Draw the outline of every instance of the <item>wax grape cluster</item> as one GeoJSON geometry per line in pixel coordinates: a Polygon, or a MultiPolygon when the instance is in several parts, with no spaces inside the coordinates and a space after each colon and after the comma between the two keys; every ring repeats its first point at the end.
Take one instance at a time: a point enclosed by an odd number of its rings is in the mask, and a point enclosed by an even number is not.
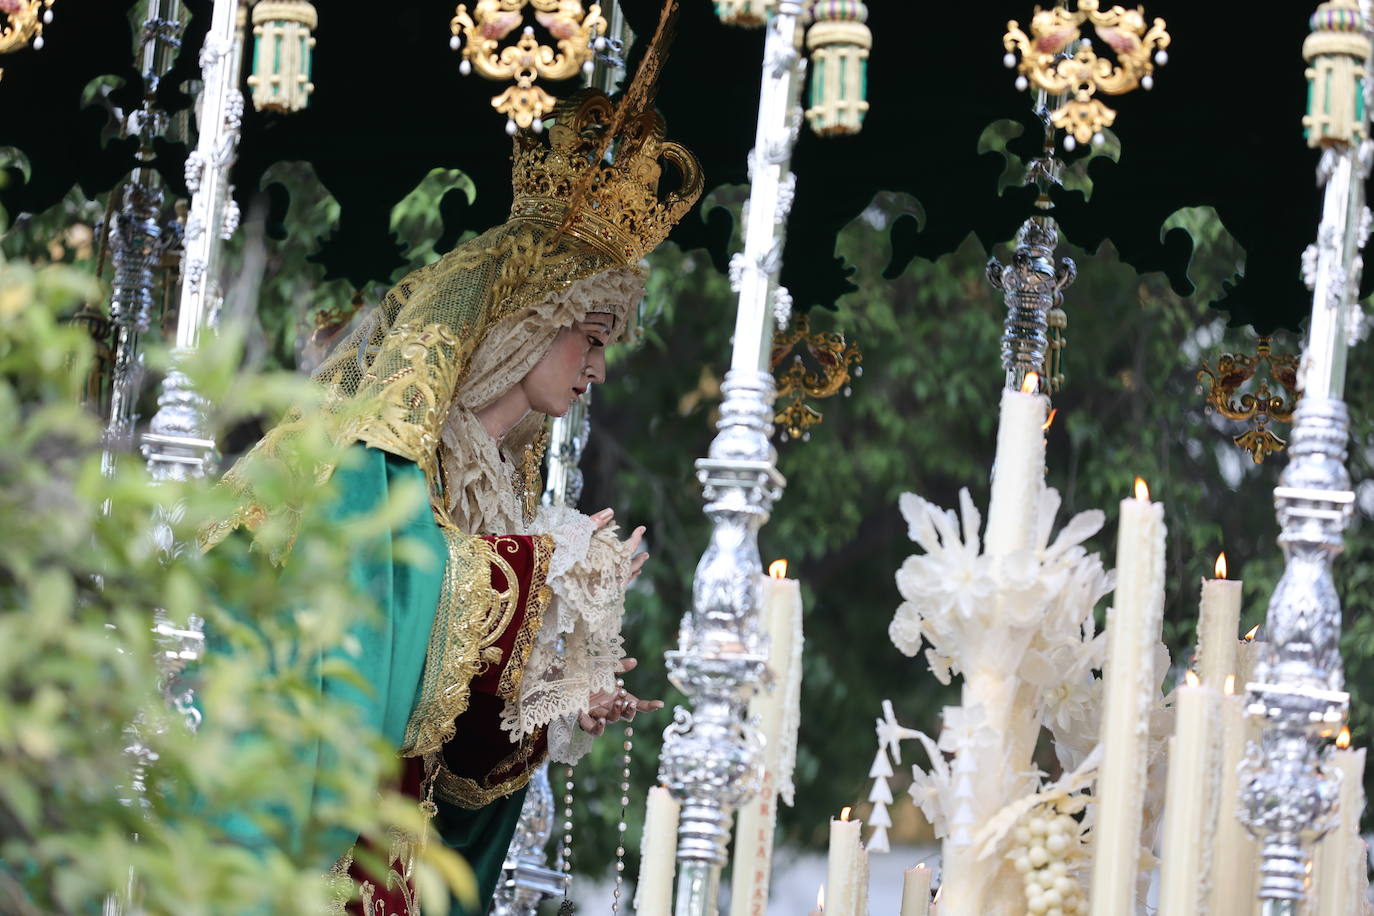
{"type": "Polygon", "coordinates": [[[1023,880],[1027,912],[1033,916],[1071,916],[1088,912],[1086,898],[1075,874],[1075,866],[1083,854],[1080,822],[1073,817],[1051,807],[1033,809],[1014,830],[1014,846],[1008,855],[1023,880]]]}

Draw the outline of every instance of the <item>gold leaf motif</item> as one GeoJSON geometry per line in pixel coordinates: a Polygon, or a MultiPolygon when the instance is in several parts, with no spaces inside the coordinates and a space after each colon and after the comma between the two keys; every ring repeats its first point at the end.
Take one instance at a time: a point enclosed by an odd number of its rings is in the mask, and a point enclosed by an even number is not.
{"type": "Polygon", "coordinates": [[[529,129],[555,109],[555,99],[535,83],[538,79],[565,80],[574,76],[593,58],[595,41],[605,33],[607,24],[597,3],[584,10],[581,0],[477,0],[470,15],[466,4],[458,4],[450,25],[456,48],[461,46],[464,64],[485,78],[499,81],[514,80],[514,84],[492,99],[492,106],[518,128],[529,129]],[[557,40],[557,50],[539,42],[531,26],[524,26],[516,43],[502,47],[501,42],[523,25],[526,6],[533,6],[537,22],[557,40]]]}
{"type": "Polygon", "coordinates": [[[1015,20],[1009,21],[1003,43],[1008,52],[1019,53],[1018,71],[1033,87],[1067,99],[1050,114],[1054,125],[1067,131],[1078,143],[1087,143],[1115,122],[1116,112],[1096,97],[1097,93],[1119,96],[1143,84],[1149,89],[1156,59],[1162,63],[1171,39],[1161,18],[1147,24],[1143,8],[1129,10],[1117,5],[1103,11],[1098,0],[1080,0],[1077,11],[1061,7],[1036,11],[1031,20],[1029,36],[1015,20]],[[1098,38],[1114,51],[1115,60],[1098,56],[1090,42],[1081,39],[1083,24],[1092,25],[1098,38]]]}
{"type": "Polygon", "coordinates": [[[783,406],[775,412],[774,424],[783,428],[783,439],[809,438],[808,428],[822,421],[823,415],[806,403],[806,398],[821,399],[831,397],[843,390],[847,393],[852,376],[861,374],[862,355],[857,344],[848,343],[842,333],[812,331],[807,316],[801,315],[793,318],[788,330],[774,334],[770,363],[776,379],[778,401],[783,406]],[[808,366],[800,353],[794,355],[791,364],[784,372],[777,369],[799,345],[808,352],[817,368],[813,369],[808,366]]]}
{"type": "Polygon", "coordinates": [[[1249,453],[1256,464],[1262,463],[1267,456],[1284,449],[1287,443],[1267,428],[1270,422],[1291,423],[1292,415],[1300,396],[1297,386],[1298,357],[1294,354],[1273,354],[1271,337],[1263,336],[1257,339],[1255,354],[1223,353],[1217,357],[1215,369],[1205,360],[1195,378],[1203,386],[1206,405],[1228,419],[1249,422],[1253,428],[1233,438],[1235,444],[1249,453]],[[1270,387],[1270,381],[1276,382],[1281,390],[1277,395],[1270,387]],[[1242,390],[1254,380],[1253,391],[1242,390]]]}

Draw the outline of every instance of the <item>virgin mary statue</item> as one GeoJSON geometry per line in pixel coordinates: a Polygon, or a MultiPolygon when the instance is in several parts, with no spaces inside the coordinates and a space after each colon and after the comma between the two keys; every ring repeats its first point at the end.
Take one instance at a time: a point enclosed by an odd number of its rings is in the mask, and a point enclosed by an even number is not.
{"type": "MultiPolygon", "coordinates": [[[[542,434],[547,416],[560,416],[604,371],[602,348],[622,335],[644,291],[640,263],[702,193],[701,173],[690,152],[664,140],[663,122],[653,111],[625,112],[602,93],[584,92],[561,104],[545,137],[526,132],[515,138],[511,218],[404,278],[314,375],[324,390],[333,434],[352,454],[337,468],[301,470],[303,487],[333,477],[339,518],[368,512],[409,481],[422,482],[430,503],[354,559],[350,576],[383,614],[359,633],[360,654],[350,660],[370,689],[325,679],[323,688],[353,703],[404,759],[404,787],[430,815],[440,836],[474,866],[483,903],[490,899],[531,772],[545,759],[574,763],[607,721],[659,706],[624,693],[617,676],[627,668],[621,632],[625,586],[644,556],[634,557],[639,532],[622,541],[607,512],[590,517],[568,507],[539,505],[542,434]],[[391,549],[403,540],[425,544],[437,562],[414,562],[412,553],[391,549]],[[665,164],[677,173],[676,191],[661,192],[665,164]]],[[[255,461],[284,461],[301,423],[288,417],[224,476],[240,499],[233,517],[203,532],[203,547],[212,546],[236,528],[289,530],[295,508],[261,499],[252,486],[255,461]]],[[[372,916],[420,912],[403,855],[385,877],[351,868],[365,912],[372,916]]],[[[293,539],[287,535],[265,546],[283,561],[293,539]]],[[[339,869],[348,872],[351,837],[343,837],[339,869]]]]}

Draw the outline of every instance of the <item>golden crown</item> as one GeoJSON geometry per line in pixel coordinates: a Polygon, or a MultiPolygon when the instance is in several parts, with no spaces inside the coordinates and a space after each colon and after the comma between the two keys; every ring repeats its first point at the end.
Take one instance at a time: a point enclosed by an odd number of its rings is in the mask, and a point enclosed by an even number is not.
{"type": "Polygon", "coordinates": [[[664,120],[653,110],[618,114],[617,103],[598,90],[584,90],[559,103],[547,128],[547,139],[529,130],[516,136],[512,182],[515,196],[510,218],[556,226],[628,267],[659,245],[702,193],[704,181],[697,159],[681,145],[666,141],[664,120]],[[664,164],[676,170],[680,179],[676,188],[660,193],[664,164]],[[612,158],[605,157],[609,139],[614,141],[612,158]]]}

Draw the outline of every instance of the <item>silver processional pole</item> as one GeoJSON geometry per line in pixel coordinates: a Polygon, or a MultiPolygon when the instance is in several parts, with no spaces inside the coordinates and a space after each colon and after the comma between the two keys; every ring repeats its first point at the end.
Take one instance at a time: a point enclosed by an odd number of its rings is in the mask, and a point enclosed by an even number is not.
{"type": "Polygon", "coordinates": [[[1247,685],[1249,714],[1261,727],[1259,742],[1250,744],[1241,775],[1240,816],[1262,845],[1260,897],[1265,916],[1296,916],[1304,906],[1308,845],[1330,828],[1341,774],[1326,766],[1331,742],[1349,709],[1339,648],[1341,609],[1332,573],[1355,502],[1345,462],[1350,417],[1343,396],[1347,352],[1364,318],[1356,299],[1362,267],[1361,253],[1372,220],[1363,195],[1374,149],[1369,138],[1370,1],[1337,0],[1319,5],[1302,52],[1309,63],[1310,111],[1304,119],[1309,145],[1322,149],[1317,182],[1325,187],[1317,242],[1303,256],[1303,275],[1314,297],[1300,372],[1302,398],[1296,409],[1288,462],[1274,491],[1285,569],[1268,606],[1266,648],[1256,666],[1255,681],[1247,685]]]}
{"type": "MultiPolygon", "coordinates": [[[[218,275],[223,242],[231,237],[239,223],[239,210],[232,198],[229,173],[236,156],[244,103],[239,87],[247,6],[240,0],[215,0],[211,22],[199,56],[203,85],[197,108],[198,144],[187,158],[185,176],[192,197],[185,227],[178,319],[173,362],[162,385],[156,413],[142,439],[142,449],[153,481],[187,480],[212,473],[218,460],[215,440],[207,429],[203,400],[193,387],[182,366],[193,357],[202,332],[216,326],[223,297],[218,275]]],[[[174,623],[159,612],[155,630],[168,648],[162,653],[168,696],[192,725],[199,718],[189,691],[176,688],[175,679],[188,660],[198,657],[203,637],[199,618],[174,623]]],[[[174,543],[171,524],[181,509],[176,505],[163,507],[155,535],[162,550],[173,554],[185,546],[174,543]]]]}
{"type": "Polygon", "coordinates": [[[196,149],[187,157],[185,179],[192,196],[184,234],[185,247],[173,365],[163,383],[158,410],[143,438],[143,450],[151,474],[155,480],[185,479],[207,475],[217,463],[216,445],[206,426],[202,401],[181,366],[194,355],[201,333],[216,326],[223,297],[219,274],[222,243],[233,235],[239,223],[239,210],[232,198],[229,173],[236,156],[245,100],[239,88],[247,7],[239,0],[215,0],[211,23],[199,56],[203,82],[198,108],[199,135],[196,149]]]}
{"type": "Polygon", "coordinates": [[[725,377],[717,433],[705,458],[696,465],[713,534],[694,575],[692,608],[682,617],[677,650],[666,653],[670,679],[689,699],[690,707],[676,707],[674,721],[665,731],[658,778],[679,802],[675,916],[715,914],[722,866],[726,863],[733,811],[756,794],[761,778],[762,738],[746,717],[750,699],[768,677],[767,640],[761,631],[758,533],[785,486],[771,441],[776,389],[768,364],[775,326],[786,328],[791,315],[792,296],[778,283],[787,221],[796,188],[789,161],[804,120],[800,100],[807,69],[802,40],[819,63],[804,117],[819,136],[857,134],[867,113],[867,62],[872,41],[866,5],[859,0],[813,4],[810,0],[717,0],[716,13],[727,25],[766,25],[756,136],[749,162],[751,189],[745,217],[744,251],[731,258],[730,282],[738,297],[731,366],[725,377]]]}
{"type": "Polygon", "coordinates": [[[799,51],[803,2],[780,0],[767,28],[755,147],[750,159],[751,185],[743,252],[731,261],[731,279],[738,296],[732,363],[724,382],[721,415],[708,457],[697,461],[698,477],[704,487],[705,511],[714,524],[710,542],[696,570],[692,607],[682,619],[677,650],[666,653],[670,679],[689,698],[690,708],[679,706],[664,736],[659,777],[681,804],[678,836],[676,916],[715,914],[721,870],[726,861],[733,811],[757,791],[761,758],[758,731],[746,719],[747,706],[766,670],[766,647],[759,628],[761,565],[756,537],[786,483],[776,468],[776,452],[771,443],[775,387],[767,363],[775,316],[783,326],[790,315],[790,297],[778,284],[786,220],[792,203],[794,179],[788,165],[803,120],[799,100],[807,62],[799,51]]]}

